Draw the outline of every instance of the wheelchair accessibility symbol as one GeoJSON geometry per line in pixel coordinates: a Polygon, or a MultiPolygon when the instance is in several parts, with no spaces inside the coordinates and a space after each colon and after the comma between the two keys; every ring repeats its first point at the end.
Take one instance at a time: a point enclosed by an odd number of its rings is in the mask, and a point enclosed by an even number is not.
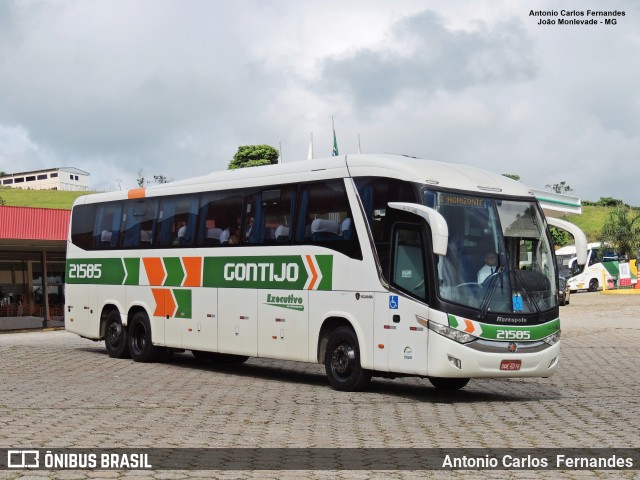
{"type": "Polygon", "coordinates": [[[398,309],[398,296],[392,295],[390,295],[389,298],[389,308],[392,309],[398,309]]]}

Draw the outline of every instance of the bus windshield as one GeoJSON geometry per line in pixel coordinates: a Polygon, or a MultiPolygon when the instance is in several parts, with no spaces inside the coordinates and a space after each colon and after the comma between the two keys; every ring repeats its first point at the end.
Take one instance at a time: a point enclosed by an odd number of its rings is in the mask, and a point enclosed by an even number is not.
{"type": "Polygon", "coordinates": [[[555,265],[544,222],[536,202],[509,200],[442,192],[424,191],[424,200],[426,205],[437,210],[447,220],[449,235],[446,256],[436,256],[439,296],[444,301],[479,310],[481,319],[489,314],[524,314],[539,313],[554,308],[557,304],[555,265]]]}

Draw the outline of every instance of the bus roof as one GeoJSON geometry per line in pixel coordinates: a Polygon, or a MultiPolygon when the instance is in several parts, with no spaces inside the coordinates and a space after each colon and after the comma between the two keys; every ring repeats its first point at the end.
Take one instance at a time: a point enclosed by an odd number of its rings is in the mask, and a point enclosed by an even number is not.
{"type": "Polygon", "coordinates": [[[217,171],[198,177],[163,184],[149,185],[143,189],[95,194],[81,197],[75,203],[90,203],[115,200],[137,196],[150,197],[216,189],[242,188],[344,177],[381,176],[431,185],[435,188],[443,188],[482,194],[534,197],[530,189],[524,185],[502,175],[459,164],[422,159],[398,155],[368,155],[347,155],[240,169],[217,171]]]}

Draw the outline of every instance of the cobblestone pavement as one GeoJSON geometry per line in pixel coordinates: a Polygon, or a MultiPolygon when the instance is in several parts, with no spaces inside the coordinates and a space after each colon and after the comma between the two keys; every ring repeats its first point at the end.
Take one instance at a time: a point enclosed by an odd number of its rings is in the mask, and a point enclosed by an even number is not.
{"type": "MultiPolygon", "coordinates": [[[[563,348],[559,372],[548,379],[474,380],[462,391],[449,394],[434,390],[426,379],[374,380],[368,393],[340,393],[329,388],[321,365],[252,359],[242,366],[220,366],[197,360],[182,353],[162,363],[144,364],[108,358],[103,343],[92,342],[62,331],[0,335],[0,448],[113,447],[486,447],[640,447],[640,428],[637,378],[640,370],[640,296],[619,296],[584,293],[571,296],[571,305],[561,308],[563,348]]],[[[88,471],[30,471],[30,478],[225,478],[446,478],[532,478],[542,476],[557,478],[613,477],[632,478],[639,472],[549,471],[438,472],[394,471],[377,472],[355,471],[162,471],[144,472],[88,471]]],[[[25,473],[4,470],[0,478],[21,478],[25,473]]]]}

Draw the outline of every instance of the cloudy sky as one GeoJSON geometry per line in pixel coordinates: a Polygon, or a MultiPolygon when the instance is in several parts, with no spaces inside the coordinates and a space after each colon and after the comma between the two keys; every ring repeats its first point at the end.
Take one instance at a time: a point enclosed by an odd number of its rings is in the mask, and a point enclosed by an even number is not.
{"type": "Polygon", "coordinates": [[[311,0],[138,0],[0,1],[0,171],[13,172],[70,165],[90,172],[93,189],[110,190],[134,188],[138,172],[182,179],[225,168],[239,145],[268,144],[282,149],[283,162],[305,161],[312,132],[316,156],[330,156],[332,144],[331,116],[334,120],[340,153],[356,153],[359,135],[362,153],[398,153],[470,165],[496,172],[518,174],[524,183],[536,189],[565,180],[582,199],[596,200],[607,195],[640,206],[640,3],[631,0],[564,2],[551,1],[311,0]],[[616,25],[538,25],[540,17],[530,17],[530,10],[573,10],[624,10],[616,25]]]}

